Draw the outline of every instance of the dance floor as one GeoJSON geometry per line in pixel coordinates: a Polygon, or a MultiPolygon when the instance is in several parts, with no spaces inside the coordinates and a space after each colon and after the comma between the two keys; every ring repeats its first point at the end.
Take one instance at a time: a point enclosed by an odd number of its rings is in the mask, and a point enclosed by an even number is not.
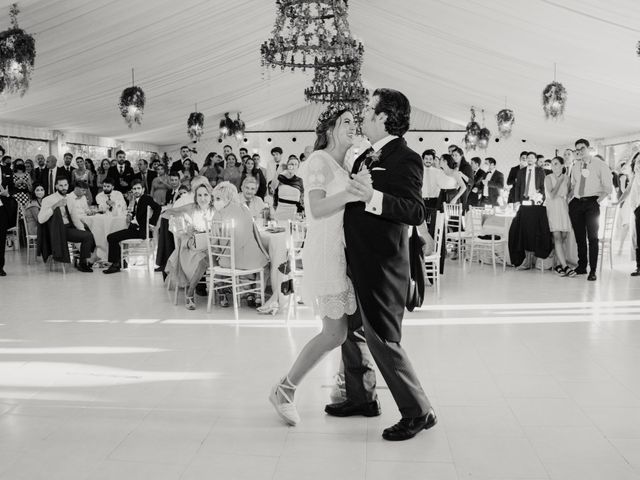
{"type": "Polygon", "coordinates": [[[41,264],[27,266],[23,257],[7,252],[6,278],[0,278],[0,480],[51,480],[340,479],[353,480],[556,479],[569,480],[640,479],[640,279],[629,278],[632,265],[626,253],[616,258],[613,272],[606,266],[595,284],[583,277],[561,278],[550,272],[509,270],[494,275],[490,266],[463,273],[458,263],[448,263],[439,298],[429,289],[424,308],[406,316],[403,342],[440,419],[436,427],[408,442],[392,443],[381,440],[381,430],[400,419],[389,392],[381,385],[382,416],[375,418],[331,418],[323,412],[339,360],[335,351],[302,383],[297,395],[302,422],[294,428],[283,426],[267,399],[271,385],[288,369],[298,351],[320,326],[306,307],[299,308],[299,318],[285,323],[285,316],[263,317],[243,307],[239,324],[233,321],[233,310],[218,308],[207,315],[205,298],[197,297],[198,309],[192,312],[170,302],[159,276],[139,268],[113,275],[50,271],[41,264]]]}

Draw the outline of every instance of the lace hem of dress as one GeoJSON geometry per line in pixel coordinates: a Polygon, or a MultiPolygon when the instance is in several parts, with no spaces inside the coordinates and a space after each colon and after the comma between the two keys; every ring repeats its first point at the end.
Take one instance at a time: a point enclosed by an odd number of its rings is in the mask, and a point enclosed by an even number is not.
{"type": "Polygon", "coordinates": [[[320,296],[316,298],[316,304],[317,312],[321,318],[326,317],[333,319],[339,319],[346,314],[350,315],[354,314],[357,308],[355,293],[351,284],[349,282],[348,289],[340,293],[320,296]]]}

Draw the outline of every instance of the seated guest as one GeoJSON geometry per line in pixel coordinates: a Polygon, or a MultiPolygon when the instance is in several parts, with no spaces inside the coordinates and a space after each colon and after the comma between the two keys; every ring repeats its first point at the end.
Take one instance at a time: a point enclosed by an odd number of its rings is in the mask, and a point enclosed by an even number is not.
{"type": "Polygon", "coordinates": [[[517,176],[515,187],[514,203],[519,204],[526,200],[533,202],[539,201],[541,203],[544,199],[544,186],[545,174],[542,168],[536,166],[537,157],[535,152],[528,152],[526,159],[526,167],[519,170],[517,176]]]}
{"type": "Polygon", "coordinates": [[[164,164],[157,162],[156,169],[157,174],[152,183],[150,193],[152,197],[159,205],[164,206],[167,201],[167,193],[172,190],[169,177],[167,174],[166,168],[164,164]]]}
{"type": "Polygon", "coordinates": [[[210,228],[214,213],[212,201],[211,188],[208,183],[199,183],[192,195],[194,202],[177,208],[169,208],[161,215],[165,218],[179,217],[181,227],[174,235],[178,247],[169,257],[165,270],[168,274],[166,281],[178,286],[185,286],[186,308],[193,311],[196,307],[195,300],[196,286],[201,280],[209,265],[206,238],[198,234],[205,234],[210,228]]]}
{"type": "Polygon", "coordinates": [[[170,189],[166,193],[165,205],[173,205],[174,203],[180,196],[179,188],[181,184],[181,178],[179,172],[173,172],[169,173],[169,183],[170,189]]]}
{"type": "Polygon", "coordinates": [[[258,183],[255,177],[251,176],[247,176],[243,181],[239,196],[241,203],[246,204],[249,209],[254,220],[261,217],[266,204],[264,202],[257,194],[258,187],[258,183]]]}
{"type": "Polygon", "coordinates": [[[492,157],[487,157],[486,159],[487,168],[487,172],[485,176],[481,181],[482,185],[482,199],[481,204],[484,205],[498,206],[499,202],[498,201],[504,187],[504,176],[502,172],[496,170],[496,160],[492,157]]]}
{"type": "Polygon", "coordinates": [[[77,181],[74,186],[73,192],[67,196],[67,206],[71,215],[71,220],[73,224],[78,230],[85,231],[89,230],[82,221],[81,217],[89,213],[89,207],[87,199],[88,189],[89,187],[87,181],[77,181]]]}
{"type": "Polygon", "coordinates": [[[43,185],[39,183],[35,183],[33,188],[33,192],[31,194],[31,200],[24,209],[24,216],[28,235],[37,235],[38,227],[38,215],[40,211],[43,198],[45,197],[45,190],[43,185]]]}
{"type": "Polygon", "coordinates": [[[222,172],[222,180],[229,182],[236,186],[237,191],[239,191],[241,184],[242,173],[239,168],[237,163],[237,159],[234,153],[229,153],[226,157],[226,162],[224,170],[222,172]]]}
{"type": "MultiPolygon", "coordinates": [[[[74,223],[68,202],[67,194],[69,183],[66,177],[58,177],[55,184],[56,192],[43,198],[40,211],[38,215],[38,222],[42,225],[48,224],[48,229],[51,242],[66,244],[66,242],[80,243],[80,259],[77,269],[83,272],[92,273],[93,271],[87,262],[95,248],[95,241],[92,233],[83,229],[78,229],[74,223]]],[[[46,261],[46,257],[42,258],[46,261]]]]}
{"type": "Polygon", "coordinates": [[[300,164],[298,158],[294,155],[290,155],[286,165],[286,170],[279,174],[271,185],[274,191],[274,197],[275,219],[280,221],[285,220],[294,220],[298,214],[304,214],[303,201],[304,190],[302,179],[296,175],[300,164]]]}
{"type": "Polygon", "coordinates": [[[116,215],[118,212],[122,213],[128,208],[124,197],[122,193],[114,189],[114,180],[110,178],[105,178],[102,183],[102,192],[98,193],[96,197],[96,201],[99,211],[104,212],[114,212],[116,215]]]}
{"type": "Polygon", "coordinates": [[[151,196],[144,193],[144,187],[140,179],[134,179],[131,184],[131,190],[133,194],[133,198],[130,203],[130,213],[127,214],[127,219],[129,223],[128,228],[112,233],[107,236],[108,246],[108,260],[111,264],[109,268],[102,272],[108,274],[119,272],[121,268],[120,261],[121,252],[120,241],[131,239],[146,239],[147,211],[149,207],[152,211],[152,215],[149,220],[149,224],[155,226],[161,211],[161,207],[155,202],[151,196]]]}
{"type": "Polygon", "coordinates": [[[255,178],[257,185],[257,190],[256,194],[260,199],[264,200],[267,190],[266,179],[263,172],[256,164],[253,158],[247,156],[243,166],[242,175],[241,179],[243,183],[246,177],[251,177],[255,178]]]}

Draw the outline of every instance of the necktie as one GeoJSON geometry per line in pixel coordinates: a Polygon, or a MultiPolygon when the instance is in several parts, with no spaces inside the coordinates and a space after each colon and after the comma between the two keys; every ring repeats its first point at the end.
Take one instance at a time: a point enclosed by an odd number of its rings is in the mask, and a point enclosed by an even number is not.
{"type": "Polygon", "coordinates": [[[525,189],[525,195],[523,195],[527,198],[529,198],[529,192],[531,176],[531,169],[527,169],[527,175],[525,189]]]}
{"type": "Polygon", "coordinates": [[[71,215],[69,209],[68,210],[68,205],[65,205],[65,207],[66,217],[68,221],[67,224],[71,224],[71,215]]]}
{"type": "MultiPolygon", "coordinates": [[[[110,195],[111,194],[107,194],[107,201],[110,201],[111,200],[110,195]]],[[[109,211],[112,211],[113,209],[112,205],[111,207],[110,205],[108,208],[109,211]]]]}
{"type": "Polygon", "coordinates": [[[123,167],[121,166],[119,167],[120,173],[121,176],[123,173],[123,167]]]}
{"type": "Polygon", "coordinates": [[[49,179],[48,190],[48,194],[52,194],[53,192],[53,183],[54,185],[53,178],[53,170],[49,170],[49,179]]]}
{"type": "MultiPolygon", "coordinates": [[[[580,181],[578,189],[578,197],[581,198],[585,195],[584,194],[586,179],[584,175],[582,174],[582,170],[581,168],[580,175],[580,181]]],[[[583,170],[585,168],[584,164],[583,166],[583,170]]]]}

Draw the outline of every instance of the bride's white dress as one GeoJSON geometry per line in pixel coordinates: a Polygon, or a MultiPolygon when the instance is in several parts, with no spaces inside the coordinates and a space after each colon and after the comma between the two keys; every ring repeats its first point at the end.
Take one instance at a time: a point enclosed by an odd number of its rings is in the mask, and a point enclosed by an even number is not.
{"type": "Polygon", "coordinates": [[[349,174],[326,152],[319,150],[311,154],[301,170],[304,185],[307,226],[307,233],[302,253],[304,273],[302,281],[302,299],[313,304],[315,313],[322,317],[338,319],[345,314],[353,314],[356,310],[356,299],[351,281],[347,276],[343,222],[344,209],[342,209],[330,216],[317,219],[312,216],[308,195],[313,190],[323,190],[328,197],[344,190],[349,179],[349,174]]]}

